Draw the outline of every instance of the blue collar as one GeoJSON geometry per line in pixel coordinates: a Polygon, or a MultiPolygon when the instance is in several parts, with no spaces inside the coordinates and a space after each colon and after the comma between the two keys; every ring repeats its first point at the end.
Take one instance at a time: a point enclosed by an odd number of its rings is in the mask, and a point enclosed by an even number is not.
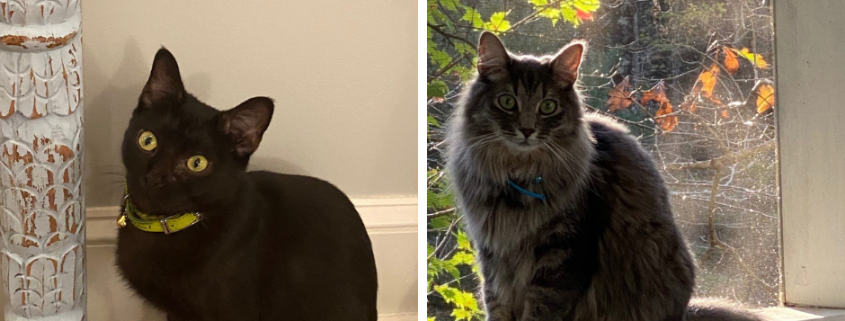
{"type": "MultiPolygon", "coordinates": [[[[518,191],[530,197],[532,197],[541,200],[545,200],[546,197],[542,194],[532,192],[520,186],[512,181],[513,180],[508,179],[507,181],[509,185],[518,191]]],[[[542,182],[542,177],[538,177],[534,179],[534,184],[538,184],[542,182]]]]}

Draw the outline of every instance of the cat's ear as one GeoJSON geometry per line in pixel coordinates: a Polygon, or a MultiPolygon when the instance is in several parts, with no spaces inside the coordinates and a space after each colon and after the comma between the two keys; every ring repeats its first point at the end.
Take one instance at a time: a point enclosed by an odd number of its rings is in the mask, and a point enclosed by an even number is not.
{"type": "Polygon", "coordinates": [[[500,39],[492,33],[485,31],[480,36],[478,48],[478,57],[477,68],[480,76],[494,79],[502,78],[507,76],[507,67],[510,62],[510,57],[506,49],[500,39]]]}
{"type": "Polygon", "coordinates": [[[140,99],[141,106],[148,107],[167,102],[172,103],[180,103],[185,95],[184,88],[178,65],[175,58],[170,51],[162,47],[155,56],[153,64],[149,78],[142,92],[140,99]]]}
{"type": "Polygon", "coordinates": [[[220,125],[221,130],[232,138],[236,142],[235,152],[238,156],[243,157],[251,155],[257,149],[265,131],[268,127],[273,114],[274,106],[272,99],[265,97],[254,97],[242,103],[234,108],[223,112],[220,125]]]}
{"type": "Polygon", "coordinates": [[[555,76],[562,81],[571,84],[575,83],[578,77],[578,70],[587,47],[586,42],[578,40],[567,45],[560,50],[553,59],[551,63],[555,76]]]}

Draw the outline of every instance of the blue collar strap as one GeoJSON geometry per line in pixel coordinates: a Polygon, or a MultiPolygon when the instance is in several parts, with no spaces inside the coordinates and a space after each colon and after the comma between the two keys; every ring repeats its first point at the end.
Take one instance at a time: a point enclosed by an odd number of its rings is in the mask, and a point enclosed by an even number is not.
{"type": "MultiPolygon", "coordinates": [[[[509,185],[521,193],[534,198],[541,200],[545,200],[546,197],[542,194],[532,192],[520,186],[512,181],[513,180],[508,179],[507,181],[509,185]]],[[[541,177],[537,177],[534,181],[535,184],[543,182],[541,177]]]]}

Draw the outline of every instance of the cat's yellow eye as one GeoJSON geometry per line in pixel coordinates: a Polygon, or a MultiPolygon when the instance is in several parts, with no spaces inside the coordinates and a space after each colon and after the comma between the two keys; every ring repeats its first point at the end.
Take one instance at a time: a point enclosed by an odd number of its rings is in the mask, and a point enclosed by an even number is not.
{"type": "Polygon", "coordinates": [[[540,107],[540,113],[544,115],[549,115],[553,114],[557,111],[558,107],[557,103],[555,101],[549,100],[545,100],[541,102],[540,107]]]}
{"type": "Polygon", "coordinates": [[[207,159],[203,156],[199,155],[195,155],[195,156],[190,157],[187,162],[187,165],[188,169],[194,172],[200,172],[206,169],[208,165],[208,163],[207,159]]]}
{"type": "Polygon", "coordinates": [[[157,146],[157,141],[156,137],[152,132],[148,131],[144,131],[139,135],[138,142],[140,148],[146,151],[153,151],[157,146]]]}
{"type": "Polygon", "coordinates": [[[498,104],[503,110],[510,111],[516,109],[517,104],[514,96],[508,94],[504,94],[498,97],[498,104]]]}

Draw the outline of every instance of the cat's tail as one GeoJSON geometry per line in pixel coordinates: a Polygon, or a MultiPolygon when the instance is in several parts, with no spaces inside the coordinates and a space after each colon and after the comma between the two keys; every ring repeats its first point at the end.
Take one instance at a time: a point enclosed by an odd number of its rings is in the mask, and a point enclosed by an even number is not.
{"type": "Polygon", "coordinates": [[[739,306],[722,300],[705,298],[691,300],[687,312],[687,316],[685,321],[762,321],[763,319],[751,312],[739,306]]]}

